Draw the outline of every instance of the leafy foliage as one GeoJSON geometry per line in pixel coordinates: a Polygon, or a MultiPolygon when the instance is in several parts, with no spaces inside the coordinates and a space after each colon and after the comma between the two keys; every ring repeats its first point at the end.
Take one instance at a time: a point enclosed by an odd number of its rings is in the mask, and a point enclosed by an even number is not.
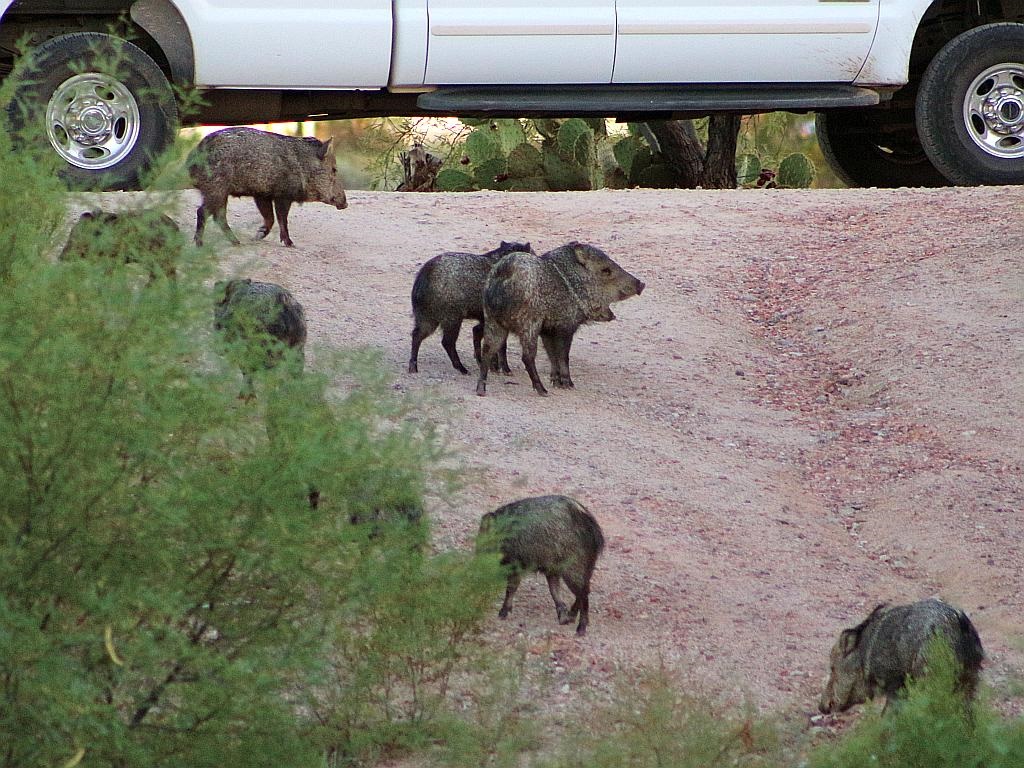
{"type": "MultiPolygon", "coordinates": [[[[11,193],[0,196],[0,516],[0,765],[318,765],[328,744],[355,755],[353,745],[389,711],[401,726],[443,717],[445,679],[461,667],[500,580],[493,563],[456,555],[434,556],[422,550],[429,529],[414,515],[441,449],[427,425],[408,416],[414,404],[394,396],[377,356],[352,352],[321,372],[297,377],[288,365],[262,373],[256,402],[238,401],[238,370],[219,355],[212,330],[211,254],[169,237],[162,246],[145,239],[145,228],[120,231],[116,245],[126,257],[56,259],[68,218],[68,197],[31,139],[12,152],[8,130],[0,130],[0,172],[11,193]],[[308,705],[312,692],[325,690],[345,661],[370,710],[351,697],[348,740],[326,740],[308,705]],[[151,276],[145,262],[174,265],[173,276],[151,276]]],[[[406,735],[373,731],[375,743],[412,744],[406,735]]],[[[161,194],[142,199],[155,217],[165,210],[161,194]]],[[[166,182],[169,165],[153,176],[166,182]]]]}
{"type": "Polygon", "coordinates": [[[615,704],[591,713],[585,726],[579,727],[576,735],[568,740],[561,755],[546,764],[546,768],[573,768],[587,766],[618,768],[636,768],[670,766],[674,768],[700,768],[731,765],[758,766],[777,765],[777,747],[772,728],[752,716],[738,717],[724,714],[705,701],[683,694],[681,684],[665,669],[648,669],[620,685],[615,704]]]}

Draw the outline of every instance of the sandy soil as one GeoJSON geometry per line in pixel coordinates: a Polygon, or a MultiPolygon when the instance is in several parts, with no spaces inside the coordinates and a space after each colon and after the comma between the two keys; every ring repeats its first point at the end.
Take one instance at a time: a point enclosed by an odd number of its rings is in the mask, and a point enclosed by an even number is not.
{"type": "MultiPolygon", "coordinates": [[[[557,624],[543,578],[525,579],[509,621],[492,620],[487,637],[498,646],[518,637],[550,672],[542,706],[558,710],[585,688],[605,691],[622,665],[662,659],[703,690],[773,711],[813,714],[834,637],[882,601],[905,602],[936,595],[965,608],[977,625],[988,655],[985,675],[1003,709],[1020,712],[1005,683],[1024,672],[1024,410],[1024,188],[798,191],[606,191],[590,193],[400,194],[353,192],[345,212],[313,203],[292,211],[294,249],[252,240],[260,218],[251,200],[231,201],[229,217],[244,246],[226,251],[223,268],[290,287],[308,311],[310,359],[331,346],[369,345],[380,349],[399,390],[428,396],[451,444],[477,481],[457,499],[432,503],[439,546],[469,547],[481,514],[517,497],[550,493],[572,494],[595,512],[609,543],[595,575],[590,632],[582,641],[557,624]],[[615,305],[618,321],[581,328],[571,354],[576,389],[536,396],[511,343],[512,376],[492,375],[485,399],[474,395],[475,377],[454,372],[436,334],[423,343],[417,375],[406,374],[411,324],[409,293],[418,266],[443,250],[484,251],[503,240],[530,240],[538,253],[575,239],[596,244],[648,284],[643,296],[615,305]]],[[[183,227],[192,227],[195,193],[186,193],[180,210],[183,227]]],[[[459,343],[464,362],[473,359],[468,322],[459,343]]]]}

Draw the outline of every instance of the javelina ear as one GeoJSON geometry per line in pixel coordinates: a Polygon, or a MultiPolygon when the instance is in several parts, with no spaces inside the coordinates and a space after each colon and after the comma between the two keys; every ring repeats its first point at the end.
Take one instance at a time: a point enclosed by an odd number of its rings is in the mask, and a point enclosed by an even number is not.
{"type": "Polygon", "coordinates": [[[333,136],[326,141],[322,142],[320,147],[317,152],[317,154],[320,160],[324,160],[328,155],[332,153],[333,147],[333,136]]]}
{"type": "Polygon", "coordinates": [[[569,245],[572,249],[573,254],[576,260],[581,264],[586,264],[591,255],[587,246],[574,240],[569,245]]]}
{"type": "Polygon", "coordinates": [[[843,657],[849,656],[858,647],[863,627],[859,626],[857,627],[843,630],[839,639],[839,647],[843,657]]]}

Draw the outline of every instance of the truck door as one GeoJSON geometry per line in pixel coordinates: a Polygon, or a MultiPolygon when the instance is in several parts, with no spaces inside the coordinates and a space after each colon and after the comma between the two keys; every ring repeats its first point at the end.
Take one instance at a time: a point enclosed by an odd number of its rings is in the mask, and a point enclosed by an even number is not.
{"type": "Polygon", "coordinates": [[[615,49],[615,0],[428,0],[429,26],[426,83],[432,85],[457,84],[522,84],[607,83],[611,81],[615,49]]]}
{"type": "Polygon", "coordinates": [[[392,0],[352,0],[340,3],[327,1],[291,4],[265,0],[177,0],[175,4],[186,20],[193,40],[197,85],[244,88],[379,88],[388,85],[392,45],[392,0]]]}
{"type": "Polygon", "coordinates": [[[748,83],[853,82],[865,61],[877,26],[880,0],[649,0],[617,0],[617,50],[613,83],[665,82],[748,83]]]}

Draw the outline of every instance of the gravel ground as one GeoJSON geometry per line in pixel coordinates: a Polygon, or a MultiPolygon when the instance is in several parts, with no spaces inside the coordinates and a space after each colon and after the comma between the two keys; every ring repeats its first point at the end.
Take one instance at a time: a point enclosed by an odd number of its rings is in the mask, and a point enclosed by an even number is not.
{"type": "MultiPolygon", "coordinates": [[[[469,547],[481,514],[517,497],[550,493],[570,494],[592,509],[609,542],[594,578],[590,632],[584,640],[557,624],[543,578],[525,579],[510,619],[488,624],[487,639],[498,647],[518,639],[547,671],[539,706],[553,711],[571,704],[581,688],[605,691],[623,665],[663,660],[701,690],[768,710],[813,716],[834,637],[881,601],[908,602],[936,594],[968,611],[989,653],[984,675],[1004,711],[1021,712],[1005,683],[1024,672],[1024,517],[1024,230],[1024,188],[419,194],[352,192],[345,212],[314,203],[292,211],[291,230],[297,249],[252,240],[260,218],[251,200],[231,201],[228,217],[244,245],[224,251],[223,271],[279,282],[291,289],[308,311],[310,360],[326,349],[364,344],[380,349],[398,390],[423,396],[474,483],[458,498],[432,501],[438,546],[469,547]],[[642,296],[615,305],[618,321],[581,328],[572,352],[574,390],[535,395],[511,341],[512,376],[491,375],[486,398],[474,395],[475,377],[453,371],[436,334],[423,342],[417,375],[406,374],[411,323],[409,292],[418,266],[441,250],[487,251],[501,240],[530,240],[539,254],[574,239],[595,244],[648,284],[642,296]]],[[[182,198],[180,222],[191,232],[196,194],[182,198]]],[[[473,359],[468,322],[459,343],[464,362],[473,359]]],[[[844,719],[814,718],[818,725],[841,729],[844,719]]]]}

